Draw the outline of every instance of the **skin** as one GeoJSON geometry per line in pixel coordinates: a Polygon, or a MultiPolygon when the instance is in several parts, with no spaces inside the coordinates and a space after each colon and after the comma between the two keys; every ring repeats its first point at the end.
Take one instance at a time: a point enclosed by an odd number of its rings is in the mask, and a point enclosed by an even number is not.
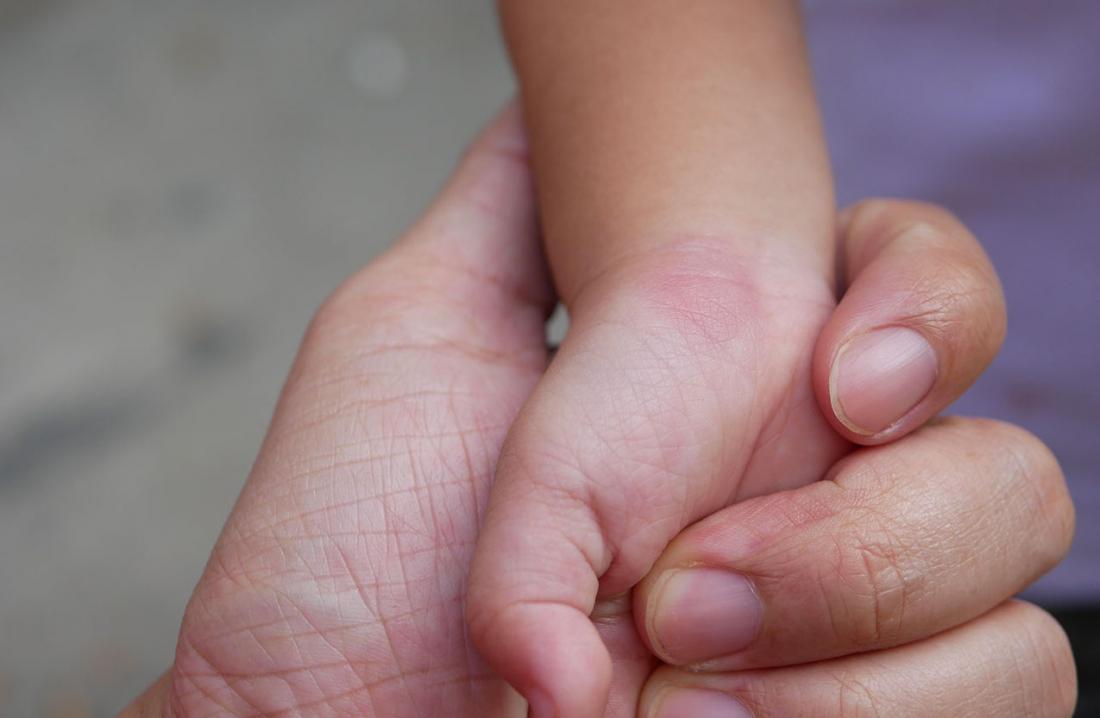
{"type": "MultiPolygon", "coordinates": [[[[572,319],[569,335],[512,425],[503,449],[469,581],[468,619],[474,643],[490,665],[531,701],[536,716],[598,717],[606,702],[625,707],[650,668],[639,656],[631,593],[682,529],[735,502],[816,481],[857,444],[882,443],[913,430],[960,393],[994,355],[1005,329],[999,286],[982,252],[955,219],[933,208],[914,209],[908,223],[856,209],[837,234],[831,181],[794,2],[785,0],[557,1],[502,0],[500,14],[522,90],[547,255],[555,286],[572,319]],[[880,428],[864,431],[839,400],[833,368],[851,338],[885,327],[907,327],[923,344],[930,386],[880,428]],[[962,315],[982,318],[968,338],[948,327],[962,315]],[[835,276],[838,235],[844,245],[841,277],[835,276]],[[838,284],[853,284],[838,309],[838,284]],[[927,293],[935,295],[935,306],[916,303],[927,293]]],[[[912,382],[886,378],[878,390],[904,391],[912,382]]],[[[858,415],[882,418],[884,412],[863,406],[858,415]]]]}
{"type": "Polygon", "coordinates": [[[685,241],[719,245],[727,256],[794,264],[795,271],[815,274],[817,289],[833,267],[833,201],[830,169],[813,94],[795,2],[787,0],[701,0],[672,4],[658,0],[557,0],[552,3],[504,0],[499,3],[502,28],[520,84],[524,114],[529,130],[546,251],[562,301],[573,308],[589,286],[636,258],[676,249],[685,241]]]}
{"type": "Polygon", "coordinates": [[[474,642],[486,660],[532,703],[534,716],[596,716],[607,701],[624,714],[649,670],[634,630],[629,593],[674,536],[687,525],[738,499],[812,481],[846,449],[815,407],[809,378],[812,344],[832,308],[832,193],[828,167],[793,2],[584,2],[533,3],[519,0],[500,2],[503,29],[521,85],[549,265],[571,320],[569,336],[508,434],[470,578],[468,617],[474,642]],[[783,435],[798,435],[797,449],[783,435]]]}
{"type": "MultiPolygon", "coordinates": [[[[382,718],[512,718],[526,715],[526,705],[471,647],[462,610],[466,578],[507,428],[548,370],[542,325],[554,299],[538,240],[523,137],[516,112],[509,112],[481,137],[430,210],[390,251],[348,280],[319,310],[303,342],[253,470],[186,610],[172,668],[123,712],[123,716],[367,715],[382,718]]],[[[963,715],[1044,716],[1070,716],[1074,691],[1072,657],[1058,625],[1034,606],[1002,602],[1065,554],[1073,514],[1057,465],[1040,442],[1021,430],[991,422],[954,418],[887,445],[858,451],[835,466],[827,481],[737,504],[684,531],[662,555],[638,593],[639,614],[653,619],[662,609],[647,599],[665,571],[703,564],[750,574],[766,604],[767,621],[754,647],[725,665],[659,668],[646,646],[654,640],[628,621],[598,619],[622,667],[630,655],[640,679],[618,685],[610,706],[583,706],[588,715],[684,715],[684,690],[705,688],[704,701],[730,696],[758,716],[963,715]],[[861,572],[866,557],[886,556],[882,571],[861,572]],[[759,536],[757,549],[746,550],[745,535],[759,536]],[[808,653],[799,644],[820,645],[821,655],[808,653]],[[892,576],[920,577],[895,586],[892,576]],[[799,642],[782,627],[797,626],[799,642]]],[[[943,222],[957,250],[974,240],[938,210],[908,203],[872,202],[859,206],[843,236],[865,242],[918,222],[943,222]]],[[[893,255],[883,250],[868,260],[829,322],[825,344],[843,340],[858,318],[898,308],[875,300],[903,287],[862,281],[884,275],[893,255]]],[[[945,304],[945,338],[989,323],[988,305],[945,304]]],[[[928,280],[909,288],[909,309],[938,306],[940,285],[928,280]]],[[[931,251],[905,260],[906,267],[929,278],[938,265],[931,251]]],[[[981,360],[959,354],[946,363],[967,375],[981,360]]]]}

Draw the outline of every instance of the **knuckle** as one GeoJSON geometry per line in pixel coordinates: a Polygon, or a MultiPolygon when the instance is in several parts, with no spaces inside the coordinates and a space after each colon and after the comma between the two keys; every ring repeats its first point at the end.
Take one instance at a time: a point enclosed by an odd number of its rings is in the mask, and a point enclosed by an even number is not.
{"type": "Polygon", "coordinates": [[[853,639],[861,644],[881,645],[894,643],[901,632],[908,597],[912,591],[913,578],[908,572],[895,539],[883,537],[873,538],[861,537],[852,544],[853,555],[849,563],[851,579],[857,601],[856,606],[864,608],[856,615],[864,617],[854,623],[853,639]]]}
{"type": "Polygon", "coordinates": [[[302,342],[302,354],[323,365],[347,368],[353,375],[362,371],[365,360],[375,357],[383,360],[395,351],[413,351],[422,356],[449,357],[497,366],[541,371],[546,361],[540,334],[542,328],[542,314],[528,311],[535,301],[503,279],[447,259],[412,243],[396,246],[348,278],[324,300],[311,319],[302,342]]]}
{"type": "Polygon", "coordinates": [[[875,197],[863,199],[850,206],[845,212],[846,223],[850,232],[864,234],[896,234],[905,227],[921,222],[945,225],[962,225],[952,212],[937,204],[916,200],[875,197]]]}
{"type": "MultiPolygon", "coordinates": [[[[807,568],[815,578],[824,623],[837,645],[856,650],[866,650],[897,645],[908,638],[910,612],[928,580],[929,568],[921,561],[925,553],[907,535],[920,536],[879,507],[895,505],[891,492],[897,481],[890,477],[891,466],[866,459],[845,468],[835,480],[816,484],[816,490],[799,492],[801,499],[786,511],[796,517],[782,522],[783,526],[798,528],[794,535],[797,540],[782,541],[787,560],[807,568]],[[807,556],[817,556],[807,564],[807,556]],[[807,547],[808,540],[817,545],[807,547]]],[[[775,552],[769,552],[772,561],[776,558],[775,552]]]]}
{"type": "Polygon", "coordinates": [[[413,228],[408,237],[347,277],[322,303],[312,318],[309,330],[321,333],[343,331],[349,326],[377,328],[378,333],[386,335],[396,330],[401,334],[410,320],[428,318],[428,314],[463,315],[463,310],[479,299],[495,301],[512,290],[499,277],[485,273],[456,259],[431,250],[415,239],[423,234],[421,229],[413,228]]]}
{"type": "MultiPolygon", "coordinates": [[[[889,198],[866,198],[850,206],[841,216],[841,224],[857,257],[865,247],[903,236],[910,230],[917,228],[949,228],[965,231],[965,226],[949,211],[938,205],[916,200],[889,198]]],[[[941,230],[938,234],[946,239],[948,234],[941,230]]],[[[947,242],[948,246],[955,244],[954,240],[947,242]]]]}
{"type": "Polygon", "coordinates": [[[901,318],[948,346],[958,345],[960,356],[969,357],[974,354],[972,347],[978,347],[991,356],[1003,342],[1007,324],[1004,295],[996,273],[963,223],[946,209],[930,204],[897,200],[866,200],[851,208],[847,217],[850,248],[849,262],[862,266],[862,256],[888,243],[890,254],[906,256],[913,259],[899,264],[900,301],[909,308],[908,316],[901,318]]]}
{"type": "Polygon", "coordinates": [[[1067,718],[1073,714],[1077,698],[1077,681],[1075,664],[1071,647],[1065,632],[1060,625],[1050,614],[1038,607],[1024,602],[1017,602],[1015,607],[1021,615],[1018,624],[1023,645],[1020,649],[1019,662],[1024,679],[1020,683],[1020,690],[1027,693],[1021,698],[1025,703],[1037,707],[1036,714],[1053,718],[1067,718]]]}
{"type": "Polygon", "coordinates": [[[990,423],[998,435],[999,453],[1007,463],[1004,472],[1007,487],[1015,500],[1022,504],[1024,515],[1031,517],[1035,523],[1033,549],[1036,553],[1038,574],[1044,573],[1059,563],[1069,551],[1075,528],[1075,511],[1060,465],[1051,450],[1034,434],[1017,426],[1001,422],[990,423]]]}
{"type": "Polygon", "coordinates": [[[304,340],[304,344],[308,346],[315,344],[342,324],[352,313],[352,307],[353,301],[348,288],[350,280],[347,280],[336,289],[331,292],[321,303],[314,312],[307,326],[304,340]]]}
{"type": "Polygon", "coordinates": [[[1002,289],[992,269],[984,263],[975,262],[970,255],[955,248],[943,248],[937,252],[923,252],[922,264],[914,265],[914,273],[908,291],[912,306],[908,319],[948,344],[956,344],[965,340],[968,346],[975,345],[997,349],[1003,341],[1007,324],[1007,316],[1002,289]]]}
{"type": "Polygon", "coordinates": [[[397,302],[392,302],[388,306],[375,300],[368,288],[371,284],[372,267],[368,265],[344,281],[324,299],[315,311],[308,324],[303,340],[303,347],[308,350],[323,346],[347,333],[353,328],[360,331],[366,322],[375,327],[389,318],[397,318],[397,302]]]}
{"type": "Polygon", "coordinates": [[[862,648],[896,645],[904,637],[907,609],[923,582],[923,572],[909,557],[910,552],[898,533],[889,525],[889,521],[866,510],[863,516],[851,523],[833,539],[836,553],[836,588],[827,599],[829,615],[834,630],[844,644],[862,648]]]}
{"type": "Polygon", "coordinates": [[[937,421],[926,431],[939,433],[941,439],[950,440],[950,451],[958,460],[986,466],[998,483],[1000,495],[1011,510],[1010,515],[1020,517],[1027,525],[1027,551],[1035,570],[1032,580],[1059,563],[1069,551],[1075,529],[1075,511],[1059,462],[1044,442],[1030,432],[1012,424],[991,419],[948,417],[937,421]]]}
{"type": "Polygon", "coordinates": [[[881,718],[890,714],[872,686],[858,676],[847,672],[838,672],[833,675],[836,682],[836,694],[835,715],[839,718],[881,718]]]}
{"type": "Polygon", "coordinates": [[[869,197],[860,200],[848,207],[841,216],[842,223],[849,234],[854,235],[876,234],[883,227],[885,222],[890,221],[907,203],[901,200],[889,198],[869,197]]]}
{"type": "Polygon", "coordinates": [[[1076,525],[1076,518],[1075,509],[1071,498],[1063,482],[1055,499],[1055,507],[1052,512],[1050,550],[1049,558],[1045,570],[1052,568],[1063,560],[1069,552],[1073,541],[1076,525]]]}
{"type": "Polygon", "coordinates": [[[826,475],[824,479],[843,489],[844,509],[858,509],[876,502],[888,504],[898,485],[899,474],[907,469],[890,451],[884,451],[877,448],[871,448],[852,453],[836,462],[826,475]]]}

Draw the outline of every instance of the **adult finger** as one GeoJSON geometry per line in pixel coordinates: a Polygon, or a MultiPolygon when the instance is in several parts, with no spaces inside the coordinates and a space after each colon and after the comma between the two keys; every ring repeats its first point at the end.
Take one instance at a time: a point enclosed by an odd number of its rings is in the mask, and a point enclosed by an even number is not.
{"type": "Polygon", "coordinates": [[[978,616],[1022,589],[1064,558],[1073,533],[1073,509],[1057,462],[1041,442],[1018,428],[992,421],[954,418],[937,422],[898,443],[858,451],[836,464],[828,479],[803,488],[745,501],[699,522],[675,540],[634,594],[640,629],[657,655],[673,665],[697,664],[705,670],[736,670],[807,662],[899,645],[929,636],[978,616]]]}
{"type": "Polygon", "coordinates": [[[841,280],[847,285],[839,304],[820,335],[815,351],[814,372],[815,387],[822,409],[843,436],[860,444],[875,444],[894,439],[920,426],[965,391],[993,359],[1003,340],[1006,325],[1004,297],[995,272],[977,240],[959,220],[941,208],[923,203],[894,200],[867,200],[847,210],[840,219],[841,280]]]}
{"type": "Polygon", "coordinates": [[[669,668],[655,672],[646,689],[639,715],[645,718],[762,718],[800,716],[819,718],[853,718],[887,716],[898,718],[983,718],[994,715],[1005,718],[1069,718],[1076,703],[1076,676],[1070,646],[1060,626],[1040,608],[1021,602],[1010,602],[965,625],[923,641],[893,649],[802,666],[714,675],[700,674],[669,668]]]}

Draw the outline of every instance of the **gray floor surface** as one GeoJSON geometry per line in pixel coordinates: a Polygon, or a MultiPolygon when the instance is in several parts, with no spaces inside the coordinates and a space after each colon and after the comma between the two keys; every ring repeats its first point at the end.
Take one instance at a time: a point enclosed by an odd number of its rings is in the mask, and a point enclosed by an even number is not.
{"type": "Polygon", "coordinates": [[[468,138],[513,92],[488,0],[0,0],[0,506],[0,716],[109,716],[169,663],[182,608],[254,455],[295,346],[313,309],[345,275],[371,258],[405,227],[440,185],[468,138]]]}

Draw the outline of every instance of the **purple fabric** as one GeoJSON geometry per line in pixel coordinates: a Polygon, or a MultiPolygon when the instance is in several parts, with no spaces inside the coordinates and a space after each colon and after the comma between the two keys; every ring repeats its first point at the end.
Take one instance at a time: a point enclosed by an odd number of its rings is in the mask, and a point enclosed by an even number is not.
{"type": "Polygon", "coordinates": [[[1053,4],[1026,0],[808,0],[804,2],[811,52],[842,204],[876,194],[935,200],[956,212],[982,240],[1004,282],[1009,308],[1009,333],[1004,349],[994,365],[953,411],[1001,418],[1027,427],[1050,445],[1065,469],[1078,511],[1078,533],[1069,559],[1028,593],[1053,604],[1100,600],[1100,334],[1100,1],[1062,0],[1053,4]]]}

